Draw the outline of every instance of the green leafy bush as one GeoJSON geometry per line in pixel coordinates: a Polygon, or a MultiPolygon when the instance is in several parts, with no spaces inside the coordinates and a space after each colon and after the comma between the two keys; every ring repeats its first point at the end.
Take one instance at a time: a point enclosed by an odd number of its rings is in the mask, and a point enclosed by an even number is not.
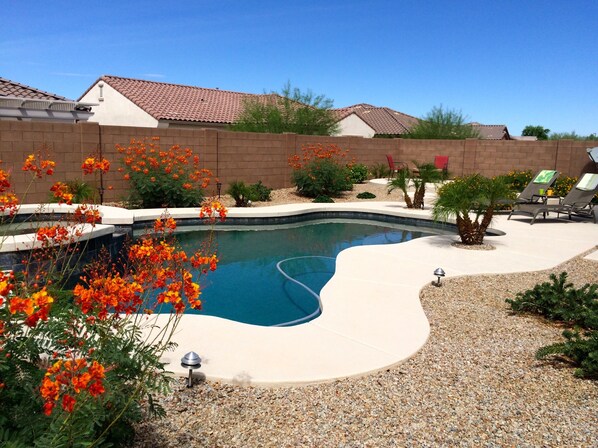
{"type": "Polygon", "coordinates": [[[358,199],[372,199],[376,198],[376,195],[370,192],[366,192],[368,191],[360,193],[357,196],[358,199]]]}
{"type": "Polygon", "coordinates": [[[270,197],[272,189],[266,187],[259,181],[255,184],[247,186],[243,181],[235,181],[230,184],[227,192],[235,201],[235,207],[248,207],[250,200],[251,202],[264,201],[270,201],[272,197],[270,197]]]}
{"type": "Polygon", "coordinates": [[[335,202],[331,197],[324,195],[319,195],[311,202],[316,203],[333,203],[335,202]]]}
{"type": "Polygon", "coordinates": [[[314,198],[320,195],[334,197],[345,191],[350,191],[353,187],[351,180],[350,171],[345,160],[348,151],[344,151],[336,145],[332,144],[325,145],[315,144],[302,147],[302,156],[295,154],[289,158],[289,164],[293,169],[292,180],[299,193],[308,197],[314,198]]]}
{"type": "Polygon", "coordinates": [[[305,196],[315,198],[318,196],[328,196],[332,197],[337,196],[342,192],[352,190],[352,183],[350,177],[349,169],[345,166],[340,165],[333,160],[329,159],[314,159],[308,163],[302,168],[293,171],[292,180],[296,187],[299,193],[305,196]]]}
{"type": "Polygon", "coordinates": [[[575,376],[597,379],[598,373],[598,284],[587,284],[576,290],[572,284],[566,282],[567,273],[563,272],[557,277],[552,273],[550,277],[551,281],[536,285],[533,289],[517,294],[515,299],[506,301],[516,313],[527,312],[541,315],[552,320],[562,321],[576,328],[564,330],[563,334],[565,341],[540,348],[536,353],[537,360],[561,355],[578,367],[575,372],[575,376]]]}
{"type": "Polygon", "coordinates": [[[383,178],[388,178],[390,174],[390,170],[388,164],[384,163],[378,163],[369,167],[369,171],[372,177],[372,178],[376,179],[383,178]]]}
{"type": "Polygon", "coordinates": [[[566,342],[557,343],[540,348],[536,353],[536,359],[544,359],[556,356],[563,355],[574,364],[578,366],[575,370],[574,375],[581,378],[598,379],[598,331],[595,329],[586,331],[572,330],[564,330],[563,335],[566,342]]]}
{"type": "Polygon", "coordinates": [[[567,195],[577,182],[579,178],[575,177],[571,177],[563,175],[560,175],[555,182],[553,186],[553,193],[554,195],[563,197],[567,195]]]}
{"type": "Polygon", "coordinates": [[[554,274],[549,275],[551,282],[545,282],[537,285],[532,289],[516,295],[515,299],[505,299],[514,312],[524,312],[538,314],[551,320],[562,321],[574,325],[579,325],[585,328],[598,327],[598,284],[587,284],[578,289],[574,288],[572,283],[567,282],[567,272],[561,272],[558,277],[554,274]]]}
{"type": "Polygon", "coordinates": [[[510,188],[516,192],[522,192],[532,179],[533,175],[532,170],[526,170],[522,171],[511,171],[505,175],[502,176],[507,184],[511,187],[510,188]]]}
{"type": "Polygon", "coordinates": [[[263,185],[261,181],[258,182],[249,186],[249,199],[252,201],[266,202],[271,200],[271,195],[272,189],[267,187],[263,185]]]}
{"type": "Polygon", "coordinates": [[[235,207],[245,207],[248,205],[250,190],[248,186],[244,182],[240,181],[233,181],[229,186],[227,192],[235,201],[235,207]]]}
{"type": "Polygon", "coordinates": [[[363,183],[368,177],[368,169],[366,165],[362,164],[356,164],[350,167],[350,176],[351,182],[355,184],[359,183],[363,183]]]}

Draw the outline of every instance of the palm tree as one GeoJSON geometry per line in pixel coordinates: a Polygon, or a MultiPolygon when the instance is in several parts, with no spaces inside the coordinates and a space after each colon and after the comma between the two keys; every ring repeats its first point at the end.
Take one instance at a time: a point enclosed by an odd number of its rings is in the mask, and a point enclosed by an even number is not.
{"type": "Polygon", "coordinates": [[[408,208],[424,208],[424,199],[426,187],[426,183],[437,183],[443,179],[443,173],[432,164],[428,163],[424,164],[416,164],[418,174],[417,176],[407,168],[398,171],[396,177],[392,179],[389,184],[388,193],[398,188],[403,192],[406,204],[408,208]],[[412,200],[408,193],[408,189],[412,184],[415,189],[412,200]]]}
{"type": "Polygon", "coordinates": [[[508,198],[511,191],[508,184],[503,177],[487,178],[478,174],[475,174],[455,179],[454,181],[444,185],[438,190],[438,196],[433,208],[432,214],[435,220],[447,221],[452,216],[456,217],[457,230],[463,244],[470,245],[482,244],[487,229],[493,218],[495,208],[501,199],[508,198]]]}

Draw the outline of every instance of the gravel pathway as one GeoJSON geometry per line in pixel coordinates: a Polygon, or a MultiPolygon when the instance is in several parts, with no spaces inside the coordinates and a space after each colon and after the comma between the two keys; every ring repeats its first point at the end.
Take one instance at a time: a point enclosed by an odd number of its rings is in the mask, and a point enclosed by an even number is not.
{"type": "Polygon", "coordinates": [[[447,279],[441,288],[426,286],[421,292],[422,303],[431,325],[430,339],[420,352],[403,364],[369,375],[310,386],[275,388],[227,385],[207,380],[188,390],[183,379],[178,379],[172,393],[159,399],[168,412],[167,418],[148,420],[138,425],[135,447],[390,447],[403,446],[426,447],[511,447],[598,447],[598,385],[595,381],[581,380],[574,377],[572,368],[563,365],[536,361],[533,353],[540,347],[561,340],[561,328],[533,317],[511,315],[504,300],[547,279],[550,272],[569,271],[569,279],[577,285],[598,281],[598,262],[578,257],[549,271],[500,275],[488,275],[447,279]]]}

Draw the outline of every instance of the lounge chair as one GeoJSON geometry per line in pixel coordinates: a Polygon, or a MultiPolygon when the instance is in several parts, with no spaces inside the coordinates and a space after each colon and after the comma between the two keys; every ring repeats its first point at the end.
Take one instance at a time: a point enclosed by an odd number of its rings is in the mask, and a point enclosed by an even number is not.
{"type": "Polygon", "coordinates": [[[541,198],[545,195],[545,193],[555,182],[558,177],[559,173],[553,170],[541,170],[534,176],[532,180],[518,196],[514,202],[515,204],[539,202],[541,198]],[[544,189],[544,193],[540,192],[544,189]]]}
{"type": "Polygon", "coordinates": [[[530,224],[534,223],[538,215],[542,212],[544,219],[549,212],[557,212],[557,219],[560,214],[567,214],[570,220],[572,214],[580,216],[592,218],[595,223],[598,223],[598,218],[592,202],[593,197],[598,191],[598,174],[585,173],[567,195],[563,198],[559,198],[557,203],[551,203],[552,199],[546,196],[542,196],[542,200],[538,202],[516,203],[508,218],[509,219],[514,215],[521,214],[533,216],[530,224]]]}

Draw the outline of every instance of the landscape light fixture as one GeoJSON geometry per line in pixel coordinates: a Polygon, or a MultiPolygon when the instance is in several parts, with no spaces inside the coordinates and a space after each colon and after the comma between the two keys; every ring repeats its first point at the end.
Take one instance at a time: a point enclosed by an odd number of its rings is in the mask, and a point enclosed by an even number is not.
{"type": "Polygon", "coordinates": [[[218,181],[216,184],[218,199],[220,199],[221,195],[221,193],[222,183],[218,181]]]}
{"type": "Polygon", "coordinates": [[[197,353],[191,351],[184,355],[181,359],[181,366],[189,369],[189,372],[187,386],[189,388],[193,387],[192,378],[192,374],[193,370],[201,367],[201,359],[197,353]]]}
{"type": "Polygon", "coordinates": [[[441,285],[441,278],[445,276],[445,272],[442,268],[438,267],[434,272],[434,274],[437,278],[437,282],[435,283],[433,282],[434,285],[438,287],[442,286],[441,285]]]}

